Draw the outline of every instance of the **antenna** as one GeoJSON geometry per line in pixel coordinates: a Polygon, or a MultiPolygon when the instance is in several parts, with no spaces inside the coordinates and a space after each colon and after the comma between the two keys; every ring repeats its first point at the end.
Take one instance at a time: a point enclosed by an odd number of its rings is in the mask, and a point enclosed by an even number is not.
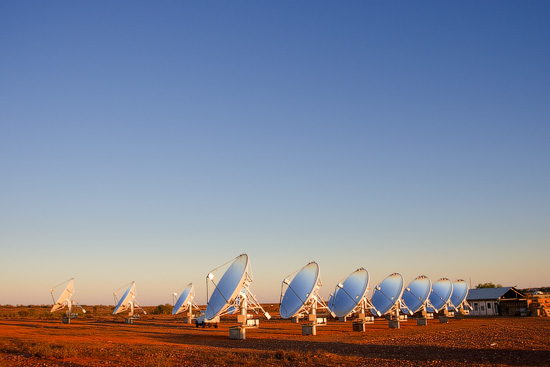
{"type": "Polygon", "coordinates": [[[444,323],[448,323],[448,317],[454,316],[454,312],[448,310],[452,307],[450,303],[450,299],[453,292],[453,283],[447,278],[441,278],[433,284],[432,287],[432,291],[429,297],[429,300],[431,304],[431,307],[435,313],[439,313],[439,311],[444,310],[444,315],[439,315],[440,322],[444,323]]]}
{"type": "Polygon", "coordinates": [[[411,316],[417,312],[422,310],[422,317],[417,318],[417,325],[427,325],[427,319],[433,318],[433,314],[427,312],[427,306],[429,302],[428,298],[431,292],[431,281],[427,276],[421,275],[413,280],[406,286],[402,295],[402,305],[401,310],[408,313],[411,316]]]}
{"type": "Polygon", "coordinates": [[[365,331],[364,323],[374,323],[374,318],[371,316],[365,316],[365,310],[372,310],[372,305],[365,295],[369,289],[369,276],[368,271],[363,268],[359,268],[351,274],[344,280],[337,283],[334,293],[330,297],[328,303],[329,308],[340,321],[346,321],[346,318],[356,314],[358,321],[353,322],[353,331],[365,331]]]}
{"type": "Polygon", "coordinates": [[[51,290],[52,301],[54,302],[53,306],[50,311],[52,313],[67,308],[66,314],[61,321],[64,323],[70,323],[71,317],[77,317],[78,314],[72,314],[72,308],[73,304],[81,308],[82,312],[86,313],[85,309],[73,298],[74,292],[74,278],[70,278],[70,279],[55,286],[51,290]],[[66,287],[57,300],[54,300],[54,290],[65,283],[67,283],[66,287]]]}
{"type": "Polygon", "coordinates": [[[207,292],[208,297],[208,287],[211,282],[214,288],[207,303],[207,307],[205,311],[197,320],[197,328],[200,323],[203,327],[208,323],[214,323],[216,327],[219,322],[219,317],[226,314],[238,314],[237,318],[238,326],[230,327],[230,339],[246,339],[246,328],[259,327],[259,319],[255,319],[254,315],[247,313],[250,311],[257,315],[260,311],[268,320],[272,317],[262,307],[255,296],[251,291],[249,286],[253,279],[248,254],[241,254],[234,259],[209,272],[206,278],[207,292]],[[232,262],[220,279],[216,284],[216,272],[227,264],[232,262]]]}
{"type": "Polygon", "coordinates": [[[464,315],[468,315],[471,308],[466,299],[469,291],[468,285],[466,281],[462,279],[457,279],[453,284],[453,291],[450,300],[451,305],[456,313],[456,319],[462,319],[464,315]]]}
{"type": "Polygon", "coordinates": [[[113,293],[116,305],[113,315],[124,312],[128,311],[128,317],[124,319],[126,324],[133,324],[133,320],[139,318],[139,314],[134,313],[137,310],[141,310],[145,316],[147,312],[140,306],[136,299],[136,292],[135,281],[132,281],[131,283],[116,290],[113,293]],[[127,288],[125,292],[120,300],[117,299],[117,291],[127,286],[127,288]]]}
{"type": "MultiPolygon", "coordinates": [[[[175,303],[172,311],[172,315],[176,315],[183,312],[187,312],[187,322],[190,324],[192,321],[193,313],[193,309],[200,311],[200,309],[194,300],[195,292],[193,283],[189,283],[183,290],[179,297],[175,303]]],[[[173,293],[174,301],[176,298],[178,293],[173,293]]]]}
{"type": "Polygon", "coordinates": [[[399,311],[400,299],[404,289],[403,278],[400,273],[393,273],[388,276],[380,283],[375,288],[371,300],[375,314],[379,316],[389,314],[389,328],[400,328],[399,322],[400,320],[399,311]]]}
{"type": "Polygon", "coordinates": [[[298,271],[291,274],[283,280],[281,288],[280,315],[283,319],[294,318],[297,324],[300,318],[307,314],[309,323],[302,325],[302,335],[316,335],[316,325],[326,325],[326,317],[317,318],[317,310],[323,310],[328,311],[334,318],[334,313],[330,310],[318,292],[322,285],[319,265],[315,262],[310,262],[298,271]],[[288,279],[293,276],[292,281],[288,279]]]}

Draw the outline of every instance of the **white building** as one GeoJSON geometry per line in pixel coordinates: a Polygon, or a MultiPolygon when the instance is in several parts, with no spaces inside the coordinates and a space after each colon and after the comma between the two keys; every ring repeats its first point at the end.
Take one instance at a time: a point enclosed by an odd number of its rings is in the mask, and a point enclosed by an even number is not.
{"type": "Polygon", "coordinates": [[[513,287],[500,287],[498,288],[482,288],[469,290],[467,300],[472,308],[469,315],[478,316],[486,316],[505,315],[507,316],[522,315],[527,312],[527,301],[524,295],[513,287]]]}

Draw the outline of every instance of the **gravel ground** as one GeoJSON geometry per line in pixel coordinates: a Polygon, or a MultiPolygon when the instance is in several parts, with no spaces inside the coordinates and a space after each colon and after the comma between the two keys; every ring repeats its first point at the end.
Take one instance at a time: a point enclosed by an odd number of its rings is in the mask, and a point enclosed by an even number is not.
{"type": "Polygon", "coordinates": [[[228,336],[228,328],[233,322],[226,321],[217,329],[199,329],[167,317],[157,317],[138,321],[133,325],[125,325],[119,320],[75,320],[69,325],[62,324],[57,320],[0,320],[0,366],[64,366],[244,366],[342,366],[346,365],[389,366],[550,366],[550,318],[467,318],[463,320],[451,319],[447,324],[431,319],[428,326],[417,326],[414,320],[401,323],[401,329],[389,329],[386,321],[381,319],[368,326],[366,332],[353,332],[351,323],[332,321],[326,326],[318,327],[316,336],[302,336],[300,326],[285,320],[261,321],[260,329],[248,329],[246,340],[231,340],[228,336]]]}

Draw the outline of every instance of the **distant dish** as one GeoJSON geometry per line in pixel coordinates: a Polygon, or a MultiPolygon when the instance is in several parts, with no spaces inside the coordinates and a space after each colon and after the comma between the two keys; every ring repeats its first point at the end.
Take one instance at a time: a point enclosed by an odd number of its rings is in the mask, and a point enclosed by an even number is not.
{"type": "Polygon", "coordinates": [[[280,305],[280,314],[282,318],[287,319],[294,316],[307,308],[306,306],[310,300],[315,299],[317,290],[321,287],[320,274],[320,270],[318,264],[315,262],[310,262],[307,265],[300,269],[290,283],[288,277],[284,279],[283,284],[289,285],[285,293],[281,295],[282,299],[280,305]]]}
{"type": "Polygon", "coordinates": [[[52,313],[60,310],[67,309],[67,322],[64,318],[64,322],[69,323],[72,316],[76,316],[72,314],[72,308],[73,304],[77,306],[81,309],[83,313],[86,313],[85,309],[79,305],[75,298],[73,300],[74,290],[74,278],[70,278],[64,290],[58,298],[54,301],[54,289],[66,283],[66,281],[56,286],[52,287],[51,291],[52,299],[54,304],[50,311],[52,313]]]}
{"type": "MultiPolygon", "coordinates": [[[[199,309],[197,308],[199,307],[195,304],[194,299],[195,296],[194,285],[190,282],[183,290],[175,303],[172,311],[172,315],[176,315],[185,311],[189,311],[193,308],[199,309]]],[[[176,293],[173,294],[176,295],[176,293]]]]}
{"type": "Polygon", "coordinates": [[[347,277],[344,281],[337,284],[333,295],[329,298],[328,307],[333,312],[336,317],[345,317],[351,313],[359,307],[362,307],[364,312],[367,300],[365,296],[368,290],[369,282],[369,275],[367,270],[363,268],[359,268],[347,277]]]}
{"type": "MultiPolygon", "coordinates": [[[[236,297],[244,283],[245,278],[247,274],[246,271],[248,269],[249,259],[245,253],[235,258],[233,262],[223,275],[219,282],[215,287],[208,302],[205,314],[207,319],[210,320],[217,316],[231,306],[231,303],[236,297]]],[[[214,277],[211,271],[207,278],[212,281],[214,277]]]]}
{"type": "Polygon", "coordinates": [[[317,314],[318,309],[327,311],[335,318],[335,314],[329,308],[318,292],[322,284],[320,276],[320,269],[317,263],[310,262],[299,270],[284,278],[281,287],[280,305],[279,308],[281,317],[286,319],[293,318],[296,322],[306,314],[308,323],[302,325],[302,335],[316,335],[316,330],[318,325],[327,325],[327,316],[322,314],[317,314]]]}
{"type": "MultiPolygon", "coordinates": [[[[145,314],[147,313],[143,310],[137,301],[136,298],[135,282],[133,280],[128,286],[128,287],[120,300],[117,301],[117,295],[116,291],[114,292],[115,302],[117,304],[114,311],[113,310],[113,315],[127,311],[129,311],[128,317],[133,318],[134,316],[135,310],[139,309],[145,314]]],[[[125,287],[121,287],[121,289],[125,287]]]]}
{"type": "MultiPolygon", "coordinates": [[[[207,288],[209,283],[214,284],[214,289],[208,301],[204,315],[206,322],[224,314],[239,312],[243,316],[247,316],[248,310],[255,312],[255,313],[262,312],[268,320],[271,316],[266,312],[252,293],[249,288],[250,283],[254,280],[250,268],[250,262],[247,254],[242,254],[233,259],[229,267],[222,276],[218,284],[214,282],[215,277],[214,272],[229,263],[229,262],[211,271],[207,276],[207,288]]],[[[244,328],[247,323],[247,317],[240,321],[244,328]]]]}
{"type": "Polygon", "coordinates": [[[393,273],[384,279],[380,284],[375,287],[371,300],[374,309],[378,316],[384,315],[392,311],[399,302],[403,291],[403,277],[398,273],[393,273]]]}
{"type": "Polygon", "coordinates": [[[411,315],[412,315],[421,309],[425,306],[431,291],[431,282],[429,278],[423,275],[414,278],[405,289],[402,295],[402,300],[405,306],[407,306],[403,309],[411,315]]]}
{"type": "Polygon", "coordinates": [[[429,301],[433,307],[433,311],[438,312],[446,307],[449,301],[453,290],[453,283],[449,279],[445,278],[441,278],[436,282],[432,285],[432,292],[429,297],[429,301]]]}
{"type": "Polygon", "coordinates": [[[466,281],[459,279],[453,283],[453,289],[452,294],[450,299],[452,306],[455,310],[458,310],[466,304],[469,309],[469,306],[466,301],[467,296],[469,291],[469,287],[466,281]]]}

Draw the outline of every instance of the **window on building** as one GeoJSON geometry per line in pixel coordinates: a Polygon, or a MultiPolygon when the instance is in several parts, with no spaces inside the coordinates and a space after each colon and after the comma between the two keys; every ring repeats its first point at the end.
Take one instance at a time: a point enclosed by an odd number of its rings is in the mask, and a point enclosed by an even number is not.
{"type": "Polygon", "coordinates": [[[487,309],[491,309],[491,303],[488,303],[487,305],[487,309]]]}
{"type": "Polygon", "coordinates": [[[483,305],[481,305],[481,311],[485,311],[485,306],[483,305]]]}
{"type": "Polygon", "coordinates": [[[478,303],[476,303],[478,302],[474,303],[474,310],[477,311],[478,311],[478,303]]]}

